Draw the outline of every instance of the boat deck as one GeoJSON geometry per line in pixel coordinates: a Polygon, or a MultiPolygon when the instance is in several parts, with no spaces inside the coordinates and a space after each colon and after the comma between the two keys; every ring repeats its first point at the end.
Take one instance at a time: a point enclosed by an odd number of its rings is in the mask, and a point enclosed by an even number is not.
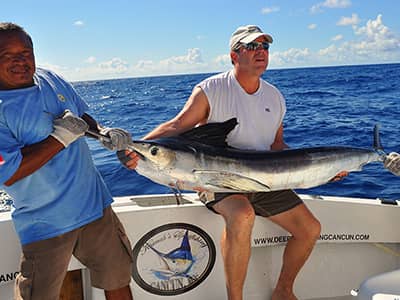
{"type": "MultiPolygon", "coordinates": [[[[135,299],[140,300],[205,300],[226,300],[223,265],[219,249],[219,239],[224,226],[222,218],[206,209],[198,199],[196,194],[185,194],[179,206],[174,195],[156,195],[117,197],[113,206],[125,228],[133,247],[133,252],[135,261],[131,286],[135,299]],[[195,264],[184,274],[161,278],[155,273],[163,270],[166,264],[160,264],[160,259],[147,245],[163,253],[168,253],[181,245],[184,234],[188,237],[195,264]]],[[[300,300],[359,300],[350,295],[351,289],[357,289],[367,278],[400,268],[400,222],[400,201],[394,204],[382,204],[379,200],[301,195],[306,204],[322,224],[322,232],[313,252],[296,280],[295,292],[300,300]]],[[[261,300],[270,299],[281,267],[284,246],[290,237],[288,233],[265,218],[257,217],[252,234],[252,254],[243,296],[247,300],[261,300]]],[[[10,212],[0,213],[0,240],[2,255],[0,262],[0,299],[11,300],[14,275],[18,273],[20,254],[20,246],[12,224],[10,212]]],[[[89,273],[76,259],[72,259],[68,270],[81,270],[85,300],[104,300],[103,292],[91,287],[89,273]]]]}

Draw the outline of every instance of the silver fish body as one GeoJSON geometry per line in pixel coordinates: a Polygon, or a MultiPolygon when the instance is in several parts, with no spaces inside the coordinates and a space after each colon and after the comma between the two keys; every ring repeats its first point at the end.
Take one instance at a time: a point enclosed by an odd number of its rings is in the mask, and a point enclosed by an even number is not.
{"type": "MultiPolygon", "coordinates": [[[[217,146],[206,144],[207,130],[198,129],[202,132],[200,140],[196,135],[171,137],[152,141],[133,141],[130,148],[138,153],[142,157],[135,171],[158,183],[184,190],[220,192],[245,192],[272,191],[286,189],[299,189],[315,187],[327,183],[341,171],[360,171],[365,164],[384,160],[384,155],[374,150],[370,149],[347,147],[320,147],[297,149],[291,149],[280,151],[255,151],[239,150],[220,143],[217,146]]],[[[225,132],[221,137],[226,138],[225,132]]]]}

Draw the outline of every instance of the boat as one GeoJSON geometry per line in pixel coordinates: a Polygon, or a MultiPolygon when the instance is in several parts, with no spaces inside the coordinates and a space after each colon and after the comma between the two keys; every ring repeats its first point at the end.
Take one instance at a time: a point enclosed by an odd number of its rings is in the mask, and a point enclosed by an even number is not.
{"type": "MultiPolygon", "coordinates": [[[[173,194],[141,195],[137,196],[115,197],[113,208],[124,225],[131,242],[134,261],[131,286],[135,300],[151,300],[173,299],[186,300],[226,300],[223,265],[219,249],[219,240],[224,225],[222,218],[206,209],[195,193],[183,193],[179,197],[173,194]]],[[[386,201],[378,199],[368,199],[300,194],[300,196],[322,224],[322,231],[313,252],[300,273],[295,283],[295,292],[301,300],[363,300],[367,299],[400,300],[400,201],[386,201]]],[[[261,300],[270,299],[281,267],[284,245],[290,237],[287,232],[265,218],[257,217],[252,235],[252,252],[244,292],[244,300],[261,300]]],[[[10,212],[0,212],[0,243],[1,247],[0,266],[0,299],[5,300],[12,299],[14,280],[19,270],[20,244],[12,223],[10,212]]],[[[105,299],[102,291],[91,287],[88,270],[73,257],[69,265],[70,273],[78,274],[81,284],[80,299],[101,300],[105,299]]]]}

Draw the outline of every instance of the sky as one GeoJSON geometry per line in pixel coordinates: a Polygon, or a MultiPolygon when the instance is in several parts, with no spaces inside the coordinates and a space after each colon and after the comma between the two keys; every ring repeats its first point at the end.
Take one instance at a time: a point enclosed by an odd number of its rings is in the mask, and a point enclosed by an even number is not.
{"type": "Polygon", "coordinates": [[[229,40],[232,33],[239,26],[250,24],[258,25],[275,40],[270,48],[270,69],[344,65],[400,63],[400,35],[399,0],[278,0],[271,1],[251,0],[198,0],[106,0],[20,0],[15,1],[1,1],[0,20],[13,22],[23,26],[33,39],[37,65],[55,71],[71,81],[107,79],[164,75],[218,72],[228,70],[232,67],[229,55],[229,40]]]}

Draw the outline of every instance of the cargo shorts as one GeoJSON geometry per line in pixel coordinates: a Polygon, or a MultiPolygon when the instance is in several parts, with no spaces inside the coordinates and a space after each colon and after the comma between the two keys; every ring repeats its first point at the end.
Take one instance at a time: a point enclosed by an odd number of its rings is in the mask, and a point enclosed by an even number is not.
{"type": "MultiPolygon", "coordinates": [[[[262,192],[250,193],[246,193],[240,194],[246,196],[254,209],[256,215],[266,217],[270,217],[289,210],[300,204],[304,203],[299,196],[295,192],[291,190],[279,190],[281,191],[262,192]]],[[[213,205],[214,205],[225,198],[239,193],[211,193],[203,192],[198,194],[200,199],[211,211],[218,213],[213,209],[213,205]]]]}
{"type": "Polygon", "coordinates": [[[21,271],[16,279],[15,290],[15,299],[34,300],[52,300],[59,299],[60,290],[72,255],[76,257],[79,261],[89,269],[92,286],[106,290],[114,290],[128,285],[131,279],[132,261],[132,250],[130,242],[119,219],[110,207],[104,210],[103,217],[70,232],[48,239],[27,244],[22,246],[21,271]]]}

